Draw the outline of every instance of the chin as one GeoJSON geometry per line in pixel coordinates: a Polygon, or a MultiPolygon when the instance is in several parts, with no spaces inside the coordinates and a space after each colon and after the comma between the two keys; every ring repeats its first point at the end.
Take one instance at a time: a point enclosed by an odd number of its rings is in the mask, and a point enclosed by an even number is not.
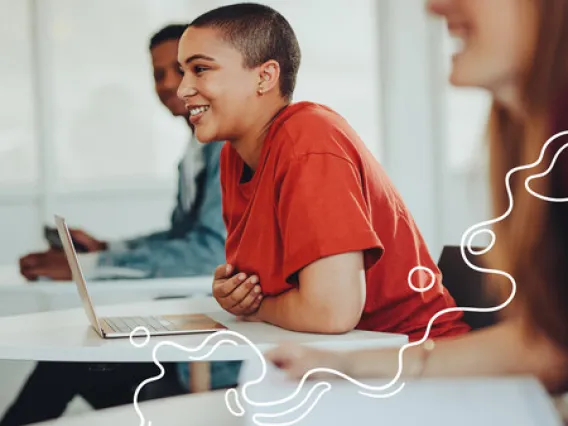
{"type": "Polygon", "coordinates": [[[449,76],[449,81],[451,85],[458,87],[479,87],[481,86],[479,81],[474,74],[475,74],[475,70],[471,67],[461,67],[455,64],[449,76]]]}
{"type": "Polygon", "coordinates": [[[453,59],[451,72],[449,78],[449,83],[456,87],[465,87],[486,89],[488,81],[490,81],[487,67],[481,66],[481,59],[476,59],[472,56],[462,56],[461,55],[453,59]]]}
{"type": "Polygon", "coordinates": [[[449,78],[449,82],[452,86],[461,87],[466,87],[468,86],[467,81],[463,79],[460,75],[456,75],[456,73],[452,72],[449,78]]]}
{"type": "Polygon", "coordinates": [[[201,129],[198,125],[195,129],[195,136],[199,142],[205,144],[217,141],[220,139],[216,137],[216,135],[210,132],[208,132],[204,129],[201,129]]]}

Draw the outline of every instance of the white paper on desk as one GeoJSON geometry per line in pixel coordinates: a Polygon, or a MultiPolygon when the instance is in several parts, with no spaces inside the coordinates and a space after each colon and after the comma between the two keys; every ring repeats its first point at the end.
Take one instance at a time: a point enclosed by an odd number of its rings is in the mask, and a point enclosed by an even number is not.
{"type": "MultiPolygon", "coordinates": [[[[239,381],[239,399],[245,410],[245,426],[298,424],[304,426],[337,425],[368,425],[473,426],[563,426],[549,397],[540,383],[531,378],[426,379],[406,383],[402,391],[396,395],[385,399],[371,398],[358,393],[359,387],[340,378],[327,380],[333,387],[323,395],[311,411],[307,410],[312,403],[307,403],[304,409],[277,417],[252,417],[256,414],[282,413],[298,405],[319,380],[310,380],[297,396],[289,402],[269,407],[260,407],[247,404],[242,394],[242,384],[260,377],[260,367],[258,361],[244,363],[239,381]],[[302,420],[295,422],[303,414],[302,420]]],[[[254,402],[265,402],[276,401],[292,394],[298,386],[285,378],[282,372],[269,365],[267,375],[262,382],[247,388],[247,397],[254,402]]],[[[365,384],[375,386],[384,385],[388,381],[380,380],[364,380],[365,384]]],[[[315,402],[315,395],[312,395],[311,402],[315,402]]]]}

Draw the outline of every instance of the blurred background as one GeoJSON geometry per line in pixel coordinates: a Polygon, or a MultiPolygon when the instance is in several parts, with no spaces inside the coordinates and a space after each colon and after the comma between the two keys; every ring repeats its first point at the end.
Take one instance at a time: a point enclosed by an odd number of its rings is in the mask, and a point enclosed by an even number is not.
{"type": "MultiPolygon", "coordinates": [[[[166,226],[174,200],[176,165],[188,138],[185,122],[172,118],[155,96],[147,41],[152,33],[168,23],[188,21],[207,10],[232,1],[183,0],[0,0],[0,236],[0,265],[14,263],[24,253],[45,248],[42,233],[43,224],[52,224],[53,213],[65,214],[70,224],[80,226],[103,239],[125,237],[166,226]]],[[[276,8],[288,18],[297,33],[304,56],[295,99],[322,102],[345,116],[385,167],[411,209],[436,258],[443,244],[457,243],[465,228],[486,217],[486,178],[481,131],[487,111],[487,98],[476,91],[450,88],[446,82],[451,43],[442,25],[425,14],[422,0],[302,0],[262,1],[276,8]]]]}
{"type": "MultiPolygon", "coordinates": [[[[187,22],[213,7],[236,2],[201,0],[0,0],[0,259],[0,265],[15,266],[19,256],[48,247],[43,239],[43,224],[53,224],[53,213],[64,215],[70,225],[80,227],[104,240],[128,237],[166,227],[174,201],[177,163],[189,138],[184,121],[174,119],[155,96],[148,45],[151,34],[169,23],[187,22]]],[[[291,23],[298,36],[303,54],[295,100],[309,100],[326,104],[346,117],[390,175],[412,212],[436,260],[444,244],[458,244],[464,229],[488,217],[486,165],[482,133],[488,107],[488,97],[476,91],[452,88],[446,83],[452,46],[443,24],[426,15],[423,0],[275,0],[261,2],[277,8],[291,23]]],[[[15,394],[32,363],[0,362],[0,413],[15,394]]],[[[24,304],[23,300],[5,296],[3,316],[24,304]]],[[[46,309],[38,304],[28,310],[46,309]]]]}

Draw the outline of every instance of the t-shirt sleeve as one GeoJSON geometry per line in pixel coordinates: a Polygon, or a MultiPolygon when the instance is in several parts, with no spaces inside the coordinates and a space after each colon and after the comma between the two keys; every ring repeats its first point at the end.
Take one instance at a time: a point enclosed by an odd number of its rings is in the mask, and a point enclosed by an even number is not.
{"type": "Polygon", "coordinates": [[[378,236],[372,227],[370,210],[365,200],[360,173],[350,161],[332,154],[306,154],[292,161],[285,175],[282,179],[277,204],[277,211],[284,248],[283,271],[288,281],[294,281],[295,274],[318,259],[348,252],[365,251],[365,261],[375,263],[381,256],[383,247],[378,236]]]}

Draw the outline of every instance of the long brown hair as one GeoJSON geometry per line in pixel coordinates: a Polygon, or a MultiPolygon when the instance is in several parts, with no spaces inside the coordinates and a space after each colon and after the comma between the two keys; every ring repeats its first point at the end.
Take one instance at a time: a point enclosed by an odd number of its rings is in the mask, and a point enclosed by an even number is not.
{"type": "MultiPolygon", "coordinates": [[[[521,312],[528,318],[533,330],[542,332],[560,346],[568,351],[568,203],[553,203],[541,200],[529,193],[524,187],[526,177],[544,170],[549,166],[553,155],[563,143],[568,143],[568,137],[560,137],[547,151],[541,165],[525,172],[516,173],[511,180],[511,189],[515,207],[507,219],[494,225],[496,244],[489,259],[492,266],[510,273],[516,279],[517,291],[513,312],[521,312]]],[[[536,161],[545,142],[557,132],[568,129],[568,22],[568,0],[532,0],[536,8],[536,32],[531,61],[523,78],[522,98],[524,110],[523,118],[516,117],[496,100],[493,104],[489,121],[490,173],[493,207],[497,216],[503,214],[510,204],[504,185],[506,173],[516,166],[532,163],[536,161]]],[[[561,155],[557,164],[548,175],[531,182],[531,187],[534,191],[547,196],[568,197],[568,173],[561,171],[568,168],[568,155],[561,155]]]]}

